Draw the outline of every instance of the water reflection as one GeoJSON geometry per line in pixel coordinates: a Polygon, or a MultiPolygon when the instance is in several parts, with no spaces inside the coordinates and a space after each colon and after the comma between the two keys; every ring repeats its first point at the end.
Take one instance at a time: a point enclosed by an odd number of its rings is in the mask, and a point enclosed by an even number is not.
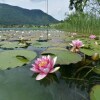
{"type": "Polygon", "coordinates": [[[60,78],[61,77],[56,77],[58,73],[56,74],[52,74],[48,76],[48,77],[43,80],[39,81],[36,81],[34,77],[32,77],[33,73],[28,69],[31,67],[31,64],[27,65],[29,66],[24,66],[20,68],[16,68],[8,70],[2,71],[0,71],[0,100],[89,100],[88,98],[88,94],[86,90],[81,88],[77,87],[77,84],[74,84],[74,81],[73,84],[66,83],[66,81],[65,80],[60,78]]]}

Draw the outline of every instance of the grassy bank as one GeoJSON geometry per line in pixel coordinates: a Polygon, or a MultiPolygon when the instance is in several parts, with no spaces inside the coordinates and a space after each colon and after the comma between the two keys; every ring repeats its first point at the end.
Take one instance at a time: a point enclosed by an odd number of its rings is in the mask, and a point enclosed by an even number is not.
{"type": "Polygon", "coordinates": [[[74,32],[88,34],[100,34],[100,17],[96,17],[95,15],[85,14],[79,14],[81,15],[76,14],[72,14],[70,15],[61,23],[55,26],[57,29],[61,29],[66,31],[69,32],[74,32]]]}

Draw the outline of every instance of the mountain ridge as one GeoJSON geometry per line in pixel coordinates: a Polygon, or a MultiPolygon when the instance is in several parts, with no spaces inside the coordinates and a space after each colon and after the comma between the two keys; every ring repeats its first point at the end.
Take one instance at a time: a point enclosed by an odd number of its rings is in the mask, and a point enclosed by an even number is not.
{"type": "Polygon", "coordinates": [[[15,25],[19,24],[20,25],[25,25],[29,24],[32,25],[30,24],[35,25],[45,25],[53,23],[55,23],[60,22],[54,18],[50,15],[46,14],[46,13],[39,9],[34,9],[30,10],[30,9],[23,8],[16,6],[14,6],[7,4],[0,3],[0,25],[15,25]]]}

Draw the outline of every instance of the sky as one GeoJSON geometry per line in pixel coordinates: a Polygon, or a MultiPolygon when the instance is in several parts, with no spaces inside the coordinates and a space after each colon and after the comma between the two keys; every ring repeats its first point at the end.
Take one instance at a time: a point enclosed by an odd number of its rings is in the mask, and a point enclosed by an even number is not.
{"type": "MultiPolygon", "coordinates": [[[[65,13],[69,14],[70,13],[69,8],[69,0],[48,0],[48,14],[59,20],[64,20],[66,16],[65,13]]],[[[11,4],[9,5],[17,6],[28,9],[40,9],[45,12],[47,13],[47,0],[0,0],[0,3],[11,4]]]]}

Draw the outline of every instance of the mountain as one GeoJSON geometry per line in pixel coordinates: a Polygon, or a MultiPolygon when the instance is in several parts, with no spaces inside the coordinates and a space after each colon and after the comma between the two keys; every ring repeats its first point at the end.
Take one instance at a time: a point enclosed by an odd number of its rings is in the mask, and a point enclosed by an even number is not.
{"type": "Polygon", "coordinates": [[[15,24],[22,25],[28,24],[32,25],[30,24],[35,25],[47,25],[49,22],[49,24],[53,23],[57,23],[59,21],[57,20],[51,16],[38,9],[31,10],[22,8],[21,7],[13,6],[6,4],[4,4],[0,3],[0,25],[17,25],[15,24]]]}

